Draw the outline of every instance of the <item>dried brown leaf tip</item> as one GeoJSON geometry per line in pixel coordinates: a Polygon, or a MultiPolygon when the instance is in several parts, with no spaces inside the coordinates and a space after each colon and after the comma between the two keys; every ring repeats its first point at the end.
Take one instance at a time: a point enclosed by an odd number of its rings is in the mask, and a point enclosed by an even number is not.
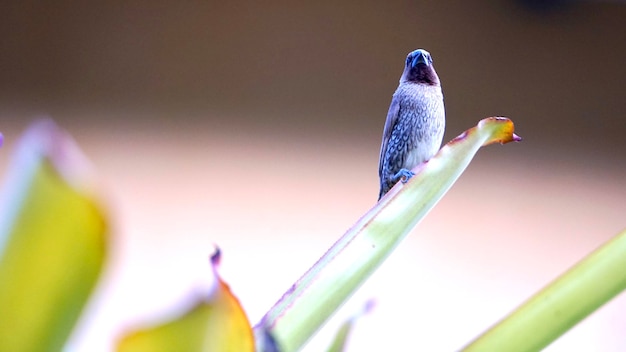
{"type": "Polygon", "coordinates": [[[514,124],[509,118],[503,117],[490,117],[484,119],[480,121],[477,127],[482,128],[487,124],[497,126],[492,135],[483,145],[484,146],[495,143],[505,144],[511,142],[518,142],[522,140],[522,138],[514,133],[514,124]]]}
{"type": "Polygon", "coordinates": [[[217,245],[215,248],[215,252],[211,255],[210,260],[212,265],[215,267],[219,266],[219,265],[221,261],[221,250],[217,245]]]}
{"type": "Polygon", "coordinates": [[[477,134],[479,130],[496,127],[496,128],[492,130],[491,134],[487,140],[483,144],[483,146],[489,145],[495,143],[505,144],[511,142],[518,142],[522,140],[522,138],[514,133],[514,125],[512,121],[505,117],[489,117],[482,120],[475,126],[465,131],[447,144],[450,146],[458,143],[468,138],[473,135],[477,134]]]}

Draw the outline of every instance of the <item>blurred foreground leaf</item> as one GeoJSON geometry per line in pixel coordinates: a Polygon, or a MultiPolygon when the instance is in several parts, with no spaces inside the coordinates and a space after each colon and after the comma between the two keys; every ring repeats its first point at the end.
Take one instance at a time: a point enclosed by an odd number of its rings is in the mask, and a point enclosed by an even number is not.
{"type": "Polygon", "coordinates": [[[468,165],[480,147],[494,143],[505,143],[521,140],[514,133],[513,123],[509,119],[492,117],[480,121],[477,126],[467,131],[444,146],[430,161],[415,168],[415,175],[405,184],[399,183],[394,187],[320,258],[316,264],[296,282],[266,314],[255,328],[258,352],[270,350],[262,344],[269,333],[283,352],[298,351],[307,341],[384,260],[411,230],[434,206],[444,195],[468,165]]]}
{"type": "Polygon", "coordinates": [[[531,298],[512,313],[466,347],[463,351],[537,351],[542,349],[601,306],[626,289],[626,229],[614,238],[596,250],[531,298]]]}
{"type": "Polygon", "coordinates": [[[348,320],[342,324],[335,337],[332,343],[327,352],[342,352],[345,350],[348,338],[350,333],[353,328],[356,321],[364,315],[370,312],[374,305],[374,301],[372,300],[367,302],[363,309],[348,320]]]}
{"type": "Polygon", "coordinates": [[[227,284],[222,281],[217,272],[216,267],[219,260],[220,252],[218,251],[212,258],[212,272],[214,276],[214,284],[213,291],[207,299],[201,299],[196,302],[191,309],[172,321],[156,326],[130,333],[121,340],[118,346],[118,352],[157,352],[164,351],[191,352],[195,351],[228,352],[239,352],[254,351],[254,341],[250,324],[236,297],[232,294],[227,284]]]}
{"type": "Polygon", "coordinates": [[[88,191],[85,160],[78,148],[67,134],[60,130],[50,121],[41,121],[32,125],[22,138],[12,161],[3,191],[0,212],[0,351],[60,351],[68,338],[99,276],[105,257],[105,240],[106,224],[102,212],[88,191]]]}

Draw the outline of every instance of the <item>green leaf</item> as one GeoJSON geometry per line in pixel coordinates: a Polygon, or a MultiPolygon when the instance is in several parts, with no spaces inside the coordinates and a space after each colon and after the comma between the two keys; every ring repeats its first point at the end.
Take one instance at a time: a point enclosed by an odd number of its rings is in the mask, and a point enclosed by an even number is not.
{"type": "Polygon", "coordinates": [[[118,345],[118,352],[158,352],[162,351],[199,352],[203,351],[220,352],[237,352],[254,351],[254,341],[251,326],[237,299],[231,292],[227,284],[219,277],[217,270],[220,254],[219,249],[212,258],[212,271],[215,283],[211,293],[207,298],[200,298],[194,303],[192,308],[180,316],[170,321],[130,333],[121,339],[118,345]]]}
{"type": "Polygon", "coordinates": [[[295,351],[301,348],[306,342],[385,259],[418,222],[434,207],[465,169],[481,146],[499,142],[504,143],[521,140],[513,133],[514,125],[509,119],[492,117],[480,121],[477,126],[467,131],[447,144],[430,161],[415,168],[415,175],[405,184],[399,183],[390,191],[322,256],[316,264],[296,282],[266,314],[255,328],[258,352],[269,350],[262,343],[269,332],[283,352],[295,351]]]}
{"type": "Polygon", "coordinates": [[[374,305],[374,301],[372,300],[367,302],[363,309],[348,320],[342,324],[335,337],[332,343],[327,352],[341,352],[345,350],[346,345],[348,337],[356,322],[359,318],[366,314],[370,312],[374,305]]]}
{"type": "Polygon", "coordinates": [[[625,230],[582,260],[522,305],[507,317],[467,346],[463,351],[538,351],[547,346],[572,327],[618,294],[626,289],[626,230],[625,230]]]}
{"type": "Polygon", "coordinates": [[[43,121],[35,124],[28,129],[17,148],[17,154],[10,167],[10,174],[3,190],[0,225],[0,351],[60,351],[67,340],[99,276],[105,257],[105,240],[106,224],[101,210],[88,191],[83,156],[68,135],[61,131],[50,121],[43,121]]]}

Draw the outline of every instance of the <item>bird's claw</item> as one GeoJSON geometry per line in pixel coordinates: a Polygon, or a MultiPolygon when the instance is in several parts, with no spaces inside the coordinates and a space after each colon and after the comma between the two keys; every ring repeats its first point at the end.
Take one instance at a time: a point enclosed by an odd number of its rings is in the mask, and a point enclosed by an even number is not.
{"type": "Polygon", "coordinates": [[[413,172],[407,169],[400,169],[394,176],[394,183],[401,181],[404,185],[404,183],[408,182],[409,179],[415,175],[413,172]]]}

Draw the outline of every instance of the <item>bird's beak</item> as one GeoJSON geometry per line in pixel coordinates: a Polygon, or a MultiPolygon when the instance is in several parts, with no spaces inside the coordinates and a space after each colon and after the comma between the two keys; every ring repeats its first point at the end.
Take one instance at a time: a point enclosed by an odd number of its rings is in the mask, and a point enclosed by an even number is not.
{"type": "Polygon", "coordinates": [[[430,64],[430,62],[428,59],[426,54],[424,53],[420,53],[414,57],[412,63],[412,67],[416,67],[419,63],[421,63],[427,66],[431,65],[430,64]]]}

